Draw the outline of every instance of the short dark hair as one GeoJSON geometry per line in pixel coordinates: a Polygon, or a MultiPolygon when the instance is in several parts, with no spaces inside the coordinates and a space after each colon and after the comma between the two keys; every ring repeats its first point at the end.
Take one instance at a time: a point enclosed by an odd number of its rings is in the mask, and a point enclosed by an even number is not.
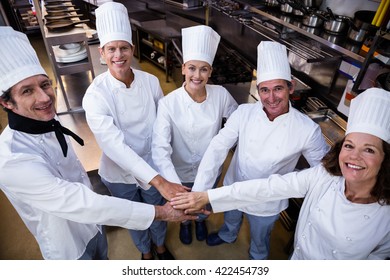
{"type": "MultiPolygon", "coordinates": [[[[377,180],[375,186],[371,191],[371,195],[376,198],[378,203],[382,205],[390,205],[390,148],[390,144],[382,140],[383,146],[383,150],[385,155],[380,169],[377,176],[377,180]]],[[[324,157],[322,160],[322,164],[329,173],[335,176],[342,176],[338,158],[345,139],[344,137],[343,139],[335,143],[330,150],[324,157]]]]}

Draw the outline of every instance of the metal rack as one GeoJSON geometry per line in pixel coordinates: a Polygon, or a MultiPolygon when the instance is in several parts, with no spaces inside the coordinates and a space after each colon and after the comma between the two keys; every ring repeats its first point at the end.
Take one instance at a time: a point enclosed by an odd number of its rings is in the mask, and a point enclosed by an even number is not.
{"type": "Polygon", "coordinates": [[[52,67],[55,76],[62,92],[66,107],[66,111],[57,113],[58,115],[70,113],[83,112],[82,107],[71,108],[71,107],[63,80],[63,76],[87,71],[91,72],[92,80],[95,76],[92,61],[85,29],[75,28],[66,32],[49,32],[45,26],[43,19],[44,7],[41,7],[39,0],[34,0],[37,16],[42,36],[52,67]],[[87,58],[80,61],[68,63],[60,63],[56,61],[53,47],[56,46],[76,42],[81,43],[85,46],[87,53],[87,58]]]}

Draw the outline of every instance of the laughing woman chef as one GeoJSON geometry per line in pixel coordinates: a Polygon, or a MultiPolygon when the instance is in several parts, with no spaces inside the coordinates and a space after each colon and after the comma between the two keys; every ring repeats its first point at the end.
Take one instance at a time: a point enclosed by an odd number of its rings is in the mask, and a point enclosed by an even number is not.
{"type": "MultiPolygon", "coordinates": [[[[88,89],[83,99],[83,107],[86,113],[86,119],[103,153],[100,164],[99,173],[104,183],[108,188],[113,196],[124,198],[134,201],[140,201],[155,205],[163,204],[164,200],[160,193],[169,200],[172,190],[186,191],[181,185],[171,183],[166,180],[155,171],[151,155],[151,140],[153,124],[155,120],[158,100],[164,96],[157,77],[145,72],[131,68],[131,62],[134,50],[132,42],[132,34],[127,10],[123,4],[112,2],[108,2],[96,9],[96,26],[100,41],[100,53],[108,67],[108,71],[96,77],[88,89]]],[[[173,257],[164,246],[167,227],[166,222],[154,222],[149,229],[142,231],[129,230],[136,247],[142,252],[142,259],[153,259],[152,252],[154,248],[159,259],[172,259],[173,257]]]]}
{"type": "Polygon", "coordinates": [[[299,216],[294,243],[293,259],[390,259],[390,101],[390,92],[376,88],[370,88],[352,100],[345,138],[334,145],[324,158],[322,164],[300,172],[283,175],[273,175],[268,178],[235,183],[233,185],[200,193],[193,192],[173,199],[174,207],[192,210],[200,207],[210,202],[215,213],[268,201],[292,197],[305,197],[299,216]]]}
{"type": "MultiPolygon", "coordinates": [[[[220,36],[210,26],[200,25],[182,29],[183,60],[182,73],[186,78],[183,86],[173,91],[159,101],[158,112],[153,132],[152,149],[153,159],[162,175],[172,182],[192,187],[195,179],[200,161],[211,140],[220,130],[223,118],[228,118],[238,105],[228,91],[223,86],[206,84],[212,73],[212,65],[220,40],[220,36]]],[[[180,224],[180,240],[185,244],[192,243],[191,221],[180,224]]],[[[203,217],[195,222],[196,228],[196,238],[200,241],[205,240],[207,236],[207,228],[203,217]]]]}

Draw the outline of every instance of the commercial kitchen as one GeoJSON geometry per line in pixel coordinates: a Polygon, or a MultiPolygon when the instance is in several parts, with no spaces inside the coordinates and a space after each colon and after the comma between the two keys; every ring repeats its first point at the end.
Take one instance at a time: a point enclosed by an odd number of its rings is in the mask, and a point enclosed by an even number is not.
{"type": "MultiPolygon", "coordinates": [[[[257,44],[266,40],[276,41],[286,45],[292,73],[297,83],[295,92],[290,99],[292,105],[318,123],[327,142],[331,145],[344,136],[349,110],[350,100],[365,89],[376,86],[390,91],[390,21],[390,0],[277,0],[247,1],[217,0],[202,1],[194,0],[122,0],[129,13],[135,47],[133,67],[147,71],[158,77],[165,95],[183,84],[181,66],[183,61],[181,47],[181,29],[200,24],[209,25],[222,36],[213,67],[213,73],[209,82],[224,86],[239,104],[257,102],[259,98],[256,87],[257,44]]],[[[62,123],[80,135],[87,144],[83,147],[73,146],[98,193],[108,194],[97,173],[101,152],[86,122],[81,103],[84,92],[95,76],[107,70],[98,53],[98,37],[96,33],[94,10],[108,0],[83,0],[59,1],[70,9],[73,17],[64,25],[51,25],[47,18],[50,1],[7,0],[1,3],[1,25],[8,25],[27,34],[48,74],[55,84],[58,100],[57,109],[62,123]],[[78,50],[74,52],[64,52],[59,46],[77,44],[78,50]]],[[[6,229],[0,238],[0,259],[41,259],[39,248],[2,193],[0,199],[2,228],[6,229]]],[[[195,241],[190,245],[182,245],[178,239],[178,225],[172,224],[168,228],[167,246],[178,259],[246,259],[249,242],[249,229],[245,222],[237,242],[209,248],[204,242],[195,241]]],[[[270,259],[287,259],[291,251],[292,239],[301,203],[301,199],[290,199],[290,207],[283,212],[272,234],[270,259]]],[[[110,228],[108,232],[110,259],[139,259],[139,255],[125,229],[110,228]]],[[[210,215],[207,223],[210,231],[217,230],[223,220],[223,215],[210,215]]],[[[0,116],[0,133],[8,123],[3,111],[0,116]]],[[[302,169],[308,166],[303,157],[296,169],[302,169]]]]}

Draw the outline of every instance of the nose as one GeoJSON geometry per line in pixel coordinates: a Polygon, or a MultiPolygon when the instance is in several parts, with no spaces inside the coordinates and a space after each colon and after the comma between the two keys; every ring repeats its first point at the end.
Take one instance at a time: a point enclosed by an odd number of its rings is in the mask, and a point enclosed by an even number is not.
{"type": "Polygon", "coordinates": [[[200,69],[196,69],[198,70],[194,71],[194,75],[196,78],[200,77],[200,69]]]}
{"type": "Polygon", "coordinates": [[[357,149],[353,149],[350,154],[350,158],[353,159],[359,159],[361,158],[361,154],[359,150],[357,149]]]}
{"type": "Polygon", "coordinates": [[[271,103],[275,101],[275,95],[273,91],[272,89],[269,95],[269,99],[271,103]]]}
{"type": "Polygon", "coordinates": [[[121,49],[119,48],[117,48],[114,53],[115,57],[120,57],[122,53],[121,49]]]}
{"type": "Polygon", "coordinates": [[[42,102],[46,102],[50,100],[50,97],[48,93],[40,87],[37,87],[36,92],[36,97],[37,101],[42,102]]]}

